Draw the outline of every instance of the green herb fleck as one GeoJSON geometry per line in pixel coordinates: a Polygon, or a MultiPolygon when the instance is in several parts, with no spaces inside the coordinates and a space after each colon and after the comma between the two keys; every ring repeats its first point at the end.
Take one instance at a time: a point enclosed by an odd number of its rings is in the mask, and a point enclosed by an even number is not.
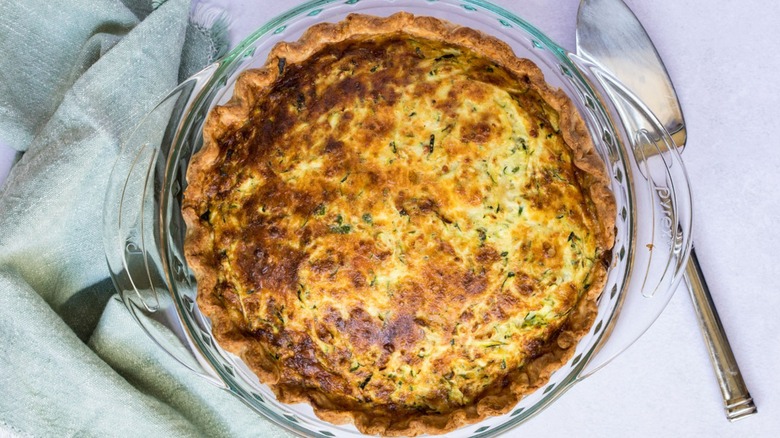
{"type": "Polygon", "coordinates": [[[324,215],[326,210],[326,209],[325,205],[321,203],[316,208],[314,212],[315,215],[320,216],[324,215]]]}
{"type": "Polygon", "coordinates": [[[526,154],[528,154],[528,147],[526,142],[525,139],[519,137],[515,139],[515,146],[510,149],[511,153],[514,154],[517,150],[517,146],[519,143],[519,145],[526,154]]]}
{"type": "Polygon", "coordinates": [[[351,230],[351,226],[348,224],[343,224],[343,219],[341,215],[338,215],[336,219],[337,225],[333,225],[329,228],[331,233],[342,234],[348,234],[351,230]]]}
{"type": "Polygon", "coordinates": [[[485,348],[493,348],[506,345],[508,344],[500,341],[494,341],[490,343],[486,345],[485,344],[485,348]]]}
{"type": "Polygon", "coordinates": [[[429,139],[428,152],[429,154],[433,153],[434,149],[435,139],[435,135],[433,134],[431,134],[429,139]]]}
{"type": "Polygon", "coordinates": [[[435,57],[435,61],[440,61],[444,59],[450,59],[455,57],[455,55],[450,53],[449,53],[436,58],[435,57]]]}
{"type": "Polygon", "coordinates": [[[282,325],[286,324],[285,323],[285,320],[283,315],[282,313],[284,310],[284,306],[280,308],[282,309],[277,309],[275,312],[275,316],[279,319],[282,325]]]}
{"type": "Polygon", "coordinates": [[[522,327],[535,326],[533,327],[547,325],[547,321],[543,317],[537,313],[531,310],[526,316],[522,325],[522,327]]]}
{"type": "Polygon", "coordinates": [[[513,272],[509,272],[507,275],[507,276],[502,283],[500,290],[503,290],[504,287],[509,278],[511,278],[515,276],[515,273],[513,272]]]}
{"type": "Polygon", "coordinates": [[[484,243],[486,240],[487,236],[486,231],[487,233],[487,230],[483,228],[479,228],[475,231],[478,233],[478,237],[480,242],[480,246],[484,245],[484,243]]]}
{"type": "Polygon", "coordinates": [[[344,225],[336,227],[331,227],[331,232],[333,232],[339,234],[348,234],[351,230],[351,226],[349,225],[344,225]]]}
{"type": "Polygon", "coordinates": [[[373,375],[374,374],[370,374],[365,380],[359,384],[359,388],[363,390],[370,381],[373,375]]]}
{"type": "Polygon", "coordinates": [[[391,149],[394,154],[397,153],[397,149],[395,141],[391,141],[389,145],[390,145],[391,149]]]}

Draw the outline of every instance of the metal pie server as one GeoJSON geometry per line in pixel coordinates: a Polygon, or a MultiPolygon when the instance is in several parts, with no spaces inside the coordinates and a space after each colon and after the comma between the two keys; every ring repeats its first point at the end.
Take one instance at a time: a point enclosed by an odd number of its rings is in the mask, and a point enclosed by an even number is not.
{"type": "MultiPolygon", "coordinates": [[[[581,0],[578,13],[576,39],[577,56],[588,61],[618,81],[640,101],[657,119],[667,132],[679,150],[683,148],[687,139],[686,127],[676,93],[666,70],[652,42],[640,22],[622,0],[581,0]]],[[[684,276],[721,390],[728,420],[733,421],[757,413],[756,407],[748,391],[716,310],[695,253],[692,248],[684,276]]],[[[652,147],[654,139],[650,139],[650,148],[639,153],[645,156],[657,155],[663,148],[652,147]]]]}

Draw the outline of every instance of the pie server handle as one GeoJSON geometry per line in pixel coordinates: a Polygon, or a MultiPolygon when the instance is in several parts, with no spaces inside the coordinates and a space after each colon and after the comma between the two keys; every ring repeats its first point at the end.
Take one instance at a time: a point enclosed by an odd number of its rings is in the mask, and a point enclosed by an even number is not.
{"type": "Polygon", "coordinates": [[[687,265],[685,280],[691,295],[695,311],[723,397],[727,419],[732,422],[757,413],[757,409],[743,379],[734,355],[714,304],[695,252],[692,249],[690,259],[687,265]]]}

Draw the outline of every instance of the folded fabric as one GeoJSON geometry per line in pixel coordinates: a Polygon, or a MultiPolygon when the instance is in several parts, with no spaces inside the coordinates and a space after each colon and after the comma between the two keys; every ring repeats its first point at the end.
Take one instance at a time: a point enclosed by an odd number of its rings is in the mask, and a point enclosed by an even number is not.
{"type": "Polygon", "coordinates": [[[28,0],[0,3],[0,128],[0,139],[24,152],[0,192],[0,389],[0,431],[25,436],[288,436],[226,392],[209,384],[170,358],[149,340],[117,299],[105,264],[101,236],[103,201],[111,168],[123,142],[139,119],[181,79],[211,61],[224,44],[217,31],[189,23],[190,7],[188,0],[77,0],[69,1],[28,0]]]}

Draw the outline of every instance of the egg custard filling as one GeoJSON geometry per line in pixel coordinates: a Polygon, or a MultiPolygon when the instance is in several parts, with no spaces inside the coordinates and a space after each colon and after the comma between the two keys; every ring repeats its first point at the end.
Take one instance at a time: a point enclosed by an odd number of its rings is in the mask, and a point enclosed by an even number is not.
{"type": "Polygon", "coordinates": [[[445,432],[509,410],[522,396],[540,387],[567,359],[594,319],[613,240],[614,208],[603,163],[596,154],[583,123],[566,96],[546,85],[538,68],[492,37],[432,18],[398,14],[388,18],[353,16],[340,23],[314,26],[298,42],[277,45],[263,68],[243,72],[231,101],[213,110],[205,124],[203,149],[191,159],[183,209],[188,225],[186,255],[198,281],[198,306],[212,321],[214,337],[222,347],[240,357],[283,402],[309,402],[321,418],[338,423],[352,422],[364,433],[403,435],[445,432]]]}

